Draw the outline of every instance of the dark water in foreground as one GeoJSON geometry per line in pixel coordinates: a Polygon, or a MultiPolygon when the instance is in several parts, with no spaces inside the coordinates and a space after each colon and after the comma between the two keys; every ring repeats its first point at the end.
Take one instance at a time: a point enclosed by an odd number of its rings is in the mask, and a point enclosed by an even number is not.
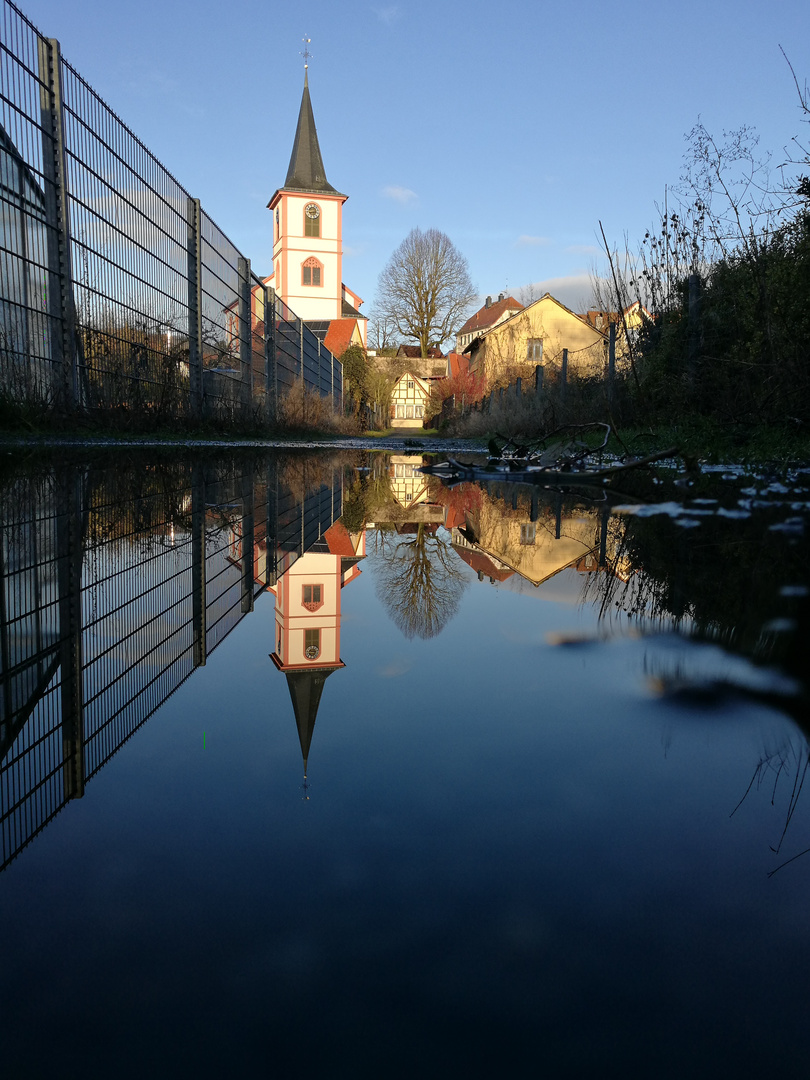
{"type": "Polygon", "coordinates": [[[722,470],[680,487],[639,479],[617,496],[467,485],[449,490],[413,471],[421,459],[356,454],[345,456],[65,462],[13,472],[0,481],[2,548],[0,787],[0,1070],[4,1076],[640,1077],[806,1076],[810,788],[807,784],[808,473],[781,478],[722,470]]]}

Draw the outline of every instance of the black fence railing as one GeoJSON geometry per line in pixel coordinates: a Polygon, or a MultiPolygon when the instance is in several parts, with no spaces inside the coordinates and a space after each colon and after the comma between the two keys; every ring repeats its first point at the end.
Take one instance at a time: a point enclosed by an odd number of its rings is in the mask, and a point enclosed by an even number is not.
{"type": "Polygon", "coordinates": [[[216,467],[200,464],[99,471],[83,465],[66,465],[32,478],[17,479],[0,487],[0,870],[73,798],[82,795],[86,783],[205,659],[253,607],[254,599],[317,543],[342,513],[342,469],[327,462],[319,467],[303,493],[293,493],[277,458],[258,463],[227,462],[216,467]]]}
{"type": "Polygon", "coordinates": [[[342,405],[342,369],[339,362],[251,270],[249,262],[170,173],[60,54],[58,42],[43,37],[10,0],[0,0],[0,391],[10,400],[98,414],[114,411],[171,418],[216,415],[228,420],[275,420],[280,394],[298,384],[331,399],[336,410],[342,405]]]}

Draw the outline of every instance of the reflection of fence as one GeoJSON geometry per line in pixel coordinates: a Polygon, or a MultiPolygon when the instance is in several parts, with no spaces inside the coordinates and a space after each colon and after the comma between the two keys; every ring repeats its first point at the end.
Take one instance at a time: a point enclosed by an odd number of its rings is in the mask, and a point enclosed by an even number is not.
{"type": "Polygon", "coordinates": [[[220,469],[215,475],[200,466],[176,469],[161,482],[148,470],[124,499],[115,490],[121,481],[111,472],[91,477],[84,468],[66,467],[36,481],[17,481],[0,496],[0,869],[72,798],[82,796],[85,784],[215,648],[253,606],[254,598],[309,549],[342,513],[340,470],[304,499],[295,499],[281,480],[273,460],[256,472],[220,469]]]}
{"type": "Polygon", "coordinates": [[[114,410],[171,417],[200,416],[206,411],[233,418],[274,419],[277,395],[297,383],[327,396],[338,406],[342,398],[342,365],[253,273],[246,259],[183,188],[62,57],[57,41],[45,39],[9,0],[0,0],[3,35],[0,80],[0,387],[11,399],[99,413],[114,410]],[[268,304],[275,303],[274,318],[266,318],[268,304]]]}

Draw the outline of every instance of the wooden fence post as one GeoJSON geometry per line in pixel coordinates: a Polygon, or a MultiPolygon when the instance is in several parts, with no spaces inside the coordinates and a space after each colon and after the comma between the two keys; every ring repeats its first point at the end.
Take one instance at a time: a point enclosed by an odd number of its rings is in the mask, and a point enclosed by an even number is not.
{"type": "Polygon", "coordinates": [[[535,394],[538,395],[542,394],[544,379],[544,369],[542,365],[535,365],[535,394]]]}

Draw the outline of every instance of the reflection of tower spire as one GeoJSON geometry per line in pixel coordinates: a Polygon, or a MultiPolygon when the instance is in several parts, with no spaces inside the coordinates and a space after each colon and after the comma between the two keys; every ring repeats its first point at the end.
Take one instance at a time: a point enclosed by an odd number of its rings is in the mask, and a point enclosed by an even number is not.
{"type": "Polygon", "coordinates": [[[310,668],[306,670],[286,673],[287,682],[293,706],[302,754],[304,770],[304,781],[306,787],[308,756],[323,687],[326,679],[335,669],[335,667],[327,668],[310,668]]]}

